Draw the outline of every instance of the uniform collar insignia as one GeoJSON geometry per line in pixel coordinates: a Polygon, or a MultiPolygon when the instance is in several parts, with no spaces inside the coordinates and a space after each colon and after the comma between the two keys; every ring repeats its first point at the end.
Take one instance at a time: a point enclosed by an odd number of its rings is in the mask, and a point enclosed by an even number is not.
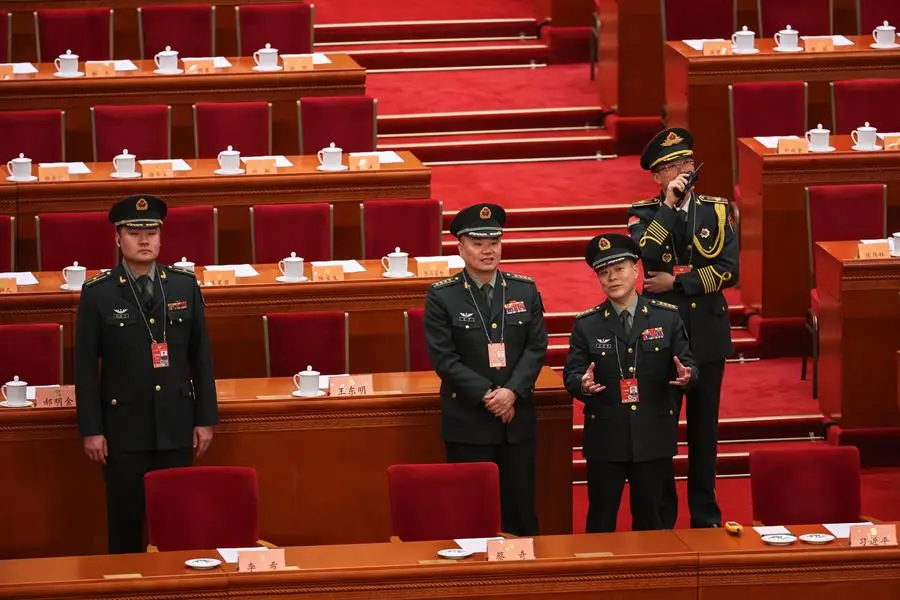
{"type": "Polygon", "coordinates": [[[603,314],[604,318],[608,318],[610,314],[608,309],[606,310],[604,310],[603,314]]]}
{"type": "Polygon", "coordinates": [[[125,275],[120,274],[119,277],[118,282],[120,286],[124,286],[127,282],[125,275]]]}
{"type": "Polygon", "coordinates": [[[646,305],[644,305],[643,307],[642,305],[641,312],[644,314],[648,314],[648,309],[646,305]]]}

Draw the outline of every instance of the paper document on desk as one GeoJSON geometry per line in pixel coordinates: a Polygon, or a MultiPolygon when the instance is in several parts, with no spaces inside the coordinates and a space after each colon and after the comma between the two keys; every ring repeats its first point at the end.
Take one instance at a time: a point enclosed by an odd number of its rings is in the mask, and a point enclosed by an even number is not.
{"type": "Polygon", "coordinates": [[[488,541],[498,540],[502,540],[505,538],[497,537],[492,537],[488,538],[470,538],[454,539],[454,541],[461,549],[475,553],[482,553],[487,552],[487,545],[488,541]]]}
{"type": "Polygon", "coordinates": [[[25,62],[20,63],[0,63],[0,66],[6,66],[11,64],[13,68],[13,74],[17,75],[22,74],[34,74],[38,73],[38,69],[31,63],[25,62]]]}
{"type": "Polygon", "coordinates": [[[416,262],[427,262],[446,261],[449,268],[463,268],[465,264],[462,258],[458,255],[450,255],[446,256],[437,256],[415,257],[416,262]]]}
{"type": "Polygon", "coordinates": [[[789,136],[758,136],[753,138],[766,148],[773,149],[777,149],[779,139],[801,139],[795,135],[791,135],[789,136]]]}
{"type": "Polygon", "coordinates": [[[0,273],[0,278],[15,278],[18,286],[27,285],[34,285],[39,283],[37,279],[32,272],[7,272],[5,273],[0,273]]]}
{"type": "Polygon", "coordinates": [[[217,548],[217,552],[221,555],[223,560],[227,563],[234,564],[238,563],[238,552],[259,551],[264,551],[269,548],[258,546],[256,547],[234,548],[217,548]]]}
{"type": "Polygon", "coordinates": [[[176,159],[164,159],[142,160],[137,161],[142,165],[170,162],[172,165],[172,171],[189,171],[193,169],[182,159],[178,158],[176,159]]]}
{"type": "Polygon", "coordinates": [[[692,48],[698,51],[702,51],[704,42],[724,42],[729,40],[722,38],[712,38],[710,39],[699,39],[681,40],[686,44],[692,48]]]}
{"type": "Polygon", "coordinates": [[[379,151],[375,152],[351,152],[349,155],[353,157],[363,157],[378,156],[380,164],[403,163],[403,159],[394,151],[379,151]]]}
{"type": "Polygon", "coordinates": [[[54,162],[50,163],[39,163],[39,166],[44,167],[54,167],[67,166],[70,175],[91,174],[90,170],[84,162],[54,162]]]}
{"type": "Polygon", "coordinates": [[[835,47],[844,46],[851,46],[856,45],[850,40],[842,35],[832,35],[830,36],[827,35],[823,36],[801,36],[801,40],[816,39],[822,39],[831,38],[835,47]]]}
{"type": "Polygon", "coordinates": [[[215,57],[185,57],[181,60],[213,60],[213,68],[229,68],[233,66],[225,57],[219,56],[215,57]]]}
{"type": "MultiPolygon", "coordinates": [[[[312,53],[312,61],[314,65],[319,64],[330,64],[333,62],[323,53],[317,53],[312,53]]],[[[297,57],[310,56],[310,54],[281,54],[282,58],[293,58],[297,57]]]]}
{"type": "Polygon", "coordinates": [[[241,161],[245,163],[249,159],[275,159],[275,166],[280,168],[283,167],[292,167],[293,165],[285,156],[281,155],[273,155],[271,156],[253,156],[241,157],[241,161]]]}
{"type": "Polygon", "coordinates": [[[259,273],[249,264],[234,264],[230,265],[218,265],[204,266],[205,270],[215,271],[235,270],[235,277],[252,277],[259,276],[259,273]]]}
{"type": "Polygon", "coordinates": [[[829,524],[823,524],[823,526],[833,535],[837,538],[850,538],[850,530],[852,526],[867,525],[872,525],[872,523],[867,521],[865,522],[829,524]]]}
{"type": "Polygon", "coordinates": [[[40,386],[26,386],[26,399],[33,402],[36,398],[36,390],[39,388],[59,388],[59,385],[44,385],[40,386]]]}
{"type": "Polygon", "coordinates": [[[786,527],[782,526],[757,526],[753,528],[760,536],[769,535],[793,535],[786,527]]]}
{"type": "Polygon", "coordinates": [[[356,260],[333,260],[331,261],[312,261],[311,265],[316,267],[323,266],[342,266],[343,272],[348,273],[365,272],[365,268],[356,260]]]}

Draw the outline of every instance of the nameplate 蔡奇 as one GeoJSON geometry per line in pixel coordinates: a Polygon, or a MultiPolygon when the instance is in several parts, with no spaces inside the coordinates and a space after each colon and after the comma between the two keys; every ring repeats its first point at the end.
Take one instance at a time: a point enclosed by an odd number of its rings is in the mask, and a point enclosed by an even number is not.
{"type": "Polygon", "coordinates": [[[449,262],[445,260],[437,260],[433,261],[417,261],[417,276],[425,278],[444,278],[449,277],[449,262]]]}
{"type": "Polygon", "coordinates": [[[18,292],[17,282],[16,278],[12,277],[5,277],[0,279],[0,294],[9,294],[18,292]]]}
{"type": "Polygon", "coordinates": [[[214,72],[214,60],[211,58],[203,58],[201,59],[183,59],[184,68],[184,72],[188,74],[210,74],[214,72]]]}
{"type": "Polygon", "coordinates": [[[204,285],[211,286],[228,286],[236,284],[236,279],[235,270],[233,269],[214,270],[204,269],[203,276],[204,285]]]}
{"type": "Polygon", "coordinates": [[[380,158],[376,155],[368,155],[366,156],[349,156],[348,162],[350,171],[380,170],[380,158]]]}
{"type": "Polygon", "coordinates": [[[297,56],[283,56],[282,59],[285,71],[310,71],[314,69],[313,59],[312,55],[301,55],[297,56]]]}
{"type": "Polygon", "coordinates": [[[38,166],[38,179],[42,182],[60,182],[69,180],[69,170],[67,165],[53,166],[38,166]]]}
{"type": "Polygon", "coordinates": [[[60,385],[62,386],[39,387],[35,387],[35,398],[34,402],[35,408],[41,409],[50,408],[73,408],[76,406],[75,391],[74,385],[60,385]]]}
{"type": "Polygon", "coordinates": [[[312,265],[311,268],[312,282],[343,281],[344,279],[344,273],[342,265],[312,265]]]}
{"type": "Polygon", "coordinates": [[[275,158],[248,158],[244,160],[247,175],[269,175],[277,173],[276,160],[275,158]]]}
{"type": "Polygon", "coordinates": [[[284,548],[276,548],[257,551],[237,551],[238,563],[238,572],[247,573],[285,570],[285,552],[284,548]]]}
{"type": "Polygon", "coordinates": [[[704,56],[718,56],[733,55],[733,50],[732,43],[729,39],[728,41],[704,41],[702,48],[702,52],[704,56]]]}
{"type": "Polygon", "coordinates": [[[161,178],[174,177],[173,164],[171,161],[164,161],[162,162],[155,162],[141,165],[143,178],[161,178]]]}
{"type": "Polygon", "coordinates": [[[877,259],[887,259],[891,257],[889,244],[886,240],[885,242],[881,242],[869,244],[862,243],[858,244],[858,258],[866,260],[877,259]]]}
{"type": "Polygon", "coordinates": [[[329,378],[329,395],[333,397],[360,396],[369,395],[374,392],[373,381],[373,376],[371,374],[367,375],[336,376],[329,378]]]}
{"type": "Polygon", "coordinates": [[[85,70],[87,77],[113,77],[115,74],[114,62],[110,61],[92,61],[86,63],[85,70]]]}
{"type": "Polygon", "coordinates": [[[13,78],[14,73],[14,69],[12,64],[2,64],[0,67],[0,80],[8,80],[13,78]]]}
{"type": "Polygon", "coordinates": [[[900,151],[900,135],[886,135],[883,140],[884,148],[885,151],[900,151]]]}
{"type": "Polygon", "coordinates": [[[533,544],[533,538],[512,538],[508,539],[487,540],[487,561],[504,561],[535,560],[533,544]]]}
{"type": "Polygon", "coordinates": [[[777,144],[777,154],[797,154],[808,153],[808,143],[806,139],[779,138],[777,144]]]}
{"type": "Polygon", "coordinates": [[[834,42],[832,37],[829,36],[825,37],[815,37],[809,38],[803,41],[805,52],[827,52],[834,51],[834,42]]]}
{"type": "Polygon", "coordinates": [[[885,547],[898,545],[896,530],[896,524],[873,524],[869,525],[858,525],[850,527],[850,536],[849,538],[851,547],[885,547]]]}

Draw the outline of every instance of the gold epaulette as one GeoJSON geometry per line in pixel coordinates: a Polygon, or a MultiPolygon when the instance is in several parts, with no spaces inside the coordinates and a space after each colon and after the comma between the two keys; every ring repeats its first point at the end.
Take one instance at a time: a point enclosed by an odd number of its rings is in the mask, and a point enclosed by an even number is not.
{"type": "Polygon", "coordinates": [[[168,265],[167,267],[170,271],[190,276],[196,278],[196,273],[188,269],[179,268],[172,265],[168,265]]]}
{"type": "Polygon", "coordinates": [[[652,299],[648,302],[653,306],[666,309],[677,312],[678,308],[676,305],[666,302],[654,299],[652,299]]]}
{"type": "Polygon", "coordinates": [[[602,304],[593,307],[582,312],[577,314],[575,317],[577,319],[587,316],[596,312],[601,308],[602,304]]]}
{"type": "Polygon", "coordinates": [[[458,273],[446,279],[431,284],[431,288],[439,288],[444,287],[450,284],[458,282],[460,279],[458,273]]]}
{"type": "Polygon", "coordinates": [[[726,198],[718,197],[711,196],[699,195],[699,199],[704,202],[712,203],[717,204],[724,204],[726,205],[730,203],[726,198]]]}
{"type": "Polygon", "coordinates": [[[660,200],[657,196],[656,198],[652,198],[632,203],[632,207],[638,207],[643,206],[656,205],[660,203],[660,200]]]}
{"type": "Polygon", "coordinates": [[[83,286],[90,286],[111,276],[111,270],[105,270],[107,271],[102,271],[94,276],[86,280],[83,284],[83,286]]]}
{"type": "Polygon", "coordinates": [[[534,283],[534,279],[531,277],[519,274],[505,272],[502,274],[506,277],[516,280],[523,281],[531,283],[534,283]]]}

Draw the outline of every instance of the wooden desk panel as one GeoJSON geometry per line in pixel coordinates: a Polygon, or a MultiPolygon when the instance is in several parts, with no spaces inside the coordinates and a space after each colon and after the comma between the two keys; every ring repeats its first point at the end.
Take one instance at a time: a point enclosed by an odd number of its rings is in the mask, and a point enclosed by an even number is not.
{"type": "Polygon", "coordinates": [[[153,60],[133,60],[140,70],[116,73],[114,77],[85,77],[74,79],[62,79],[54,76],[55,68],[52,63],[37,64],[40,73],[32,75],[14,75],[12,80],[1,82],[0,110],[62,109],[66,110],[66,159],[74,161],[93,161],[90,113],[90,107],[96,105],[122,105],[167,104],[172,105],[171,124],[172,156],[186,158],[195,156],[192,104],[203,101],[226,102],[249,101],[267,101],[272,103],[272,123],[273,151],[277,154],[298,154],[299,148],[296,100],[306,96],[365,95],[365,70],[346,54],[329,54],[332,64],[316,65],[314,71],[269,73],[252,71],[254,63],[251,57],[228,58],[233,66],[208,75],[155,75],[153,60]]]}
{"type": "Polygon", "coordinates": [[[830,153],[812,153],[796,155],[778,155],[775,150],[766,148],[754,139],[739,139],[738,147],[742,194],[741,225],[741,262],[740,285],[742,298],[745,304],[765,317],[804,317],[809,305],[809,264],[807,244],[804,187],[814,185],[886,183],[888,187],[888,231],[900,230],[900,152],[857,152],[850,150],[852,143],[849,136],[831,136],[831,143],[838,151],[830,153]]]}
{"type": "MultiPolygon", "coordinates": [[[[258,472],[261,504],[261,537],[279,545],[374,542],[387,540],[390,533],[386,469],[396,463],[444,462],[444,451],[440,436],[439,378],[431,372],[374,374],[374,389],[392,393],[348,399],[294,399],[287,395],[294,388],[290,378],[218,380],[220,420],[215,439],[202,464],[253,466],[258,472]]],[[[4,558],[105,552],[105,514],[100,467],[88,462],[81,449],[72,409],[5,409],[0,415],[0,489],[5,490],[5,505],[17,508],[0,513],[0,556],[4,558]]],[[[537,502],[542,533],[549,534],[570,533],[572,516],[571,453],[572,402],[556,373],[545,367],[534,387],[538,416],[537,502]]]]}
{"type": "Polygon", "coordinates": [[[829,82],[837,80],[867,78],[895,78],[900,67],[900,50],[882,51],[870,49],[871,35],[847,37],[856,44],[851,47],[838,47],[835,52],[819,53],[779,53],[772,50],[775,42],[771,39],[757,39],[758,54],[720,57],[705,57],[682,42],[668,42],[665,53],[666,103],[670,126],[688,127],[694,135],[697,160],[706,162],[699,187],[703,193],[731,198],[733,194],[732,158],[734,150],[728,132],[729,115],[728,85],[734,83],[795,80],[808,82],[809,124],[812,128],[819,123],[830,129],[832,121],[829,82]]]}
{"type": "Polygon", "coordinates": [[[249,207],[258,204],[328,202],[334,204],[334,257],[349,259],[362,255],[359,203],[366,200],[397,198],[430,198],[430,170],[410,153],[404,151],[399,153],[405,162],[382,165],[381,170],[331,173],[317,171],[318,162],[315,156],[287,156],[294,166],[280,169],[275,176],[219,176],[213,173],[219,166],[215,159],[187,160],[192,171],[176,172],[174,177],[149,181],[141,179],[121,180],[109,177],[113,169],[110,163],[90,163],[91,175],[73,175],[70,182],[18,184],[18,262],[20,270],[34,270],[38,267],[34,216],[40,213],[107,210],[117,201],[131,194],[152,193],[162,197],[170,207],[210,204],[218,207],[220,260],[223,264],[249,262],[251,255],[249,207]]]}
{"type": "Polygon", "coordinates": [[[820,339],[819,401],[822,412],[839,423],[842,429],[892,427],[900,426],[900,407],[897,402],[896,392],[898,383],[896,356],[900,344],[900,258],[877,260],[857,260],[857,241],[817,243],[815,248],[816,278],[822,309],[819,323],[820,339]]]}

